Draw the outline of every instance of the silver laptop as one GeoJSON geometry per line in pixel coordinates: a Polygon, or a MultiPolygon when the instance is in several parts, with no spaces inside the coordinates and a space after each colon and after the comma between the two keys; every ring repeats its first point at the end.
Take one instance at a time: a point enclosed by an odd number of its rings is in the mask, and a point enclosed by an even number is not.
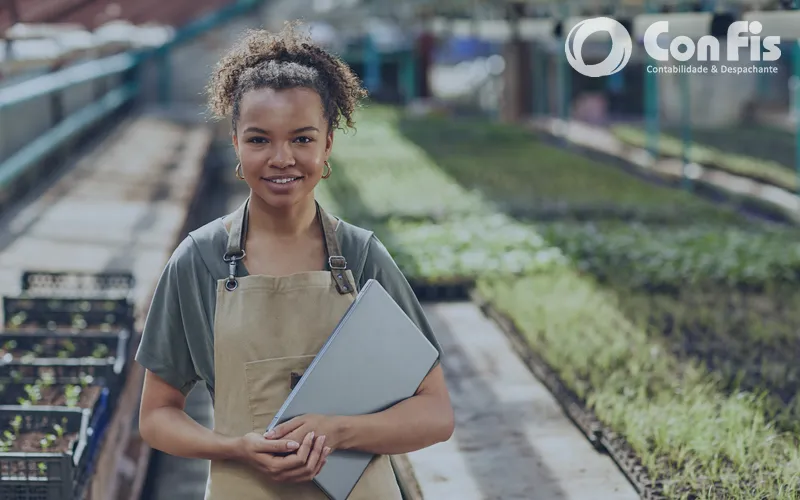
{"type": "MultiPolygon", "coordinates": [[[[305,414],[360,415],[378,412],[414,395],[420,384],[438,359],[438,352],[418,328],[377,281],[369,279],[327,341],[298,382],[274,418],[267,430],[295,417],[305,414]]],[[[334,451],[329,456],[325,465],[314,481],[331,500],[343,500],[347,498],[374,456],[373,454],[344,450],[334,451]]]]}

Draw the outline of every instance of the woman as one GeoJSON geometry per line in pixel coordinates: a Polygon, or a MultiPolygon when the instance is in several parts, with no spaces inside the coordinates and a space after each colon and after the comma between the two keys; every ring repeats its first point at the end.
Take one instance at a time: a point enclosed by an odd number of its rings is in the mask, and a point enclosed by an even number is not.
{"type": "Polygon", "coordinates": [[[371,232],[329,216],[314,200],[314,186],[335,174],[328,160],[341,118],[352,128],[354,111],[365,94],[348,66],[297,34],[291,26],[276,35],[253,30],[218,64],[209,89],[211,108],[218,117],[231,117],[233,146],[239,160],[234,174],[251,188],[248,200],[235,212],[192,232],[175,250],[158,283],[135,360],[147,368],[140,414],[140,433],[151,446],[169,454],[212,461],[206,499],[325,499],[323,493],[312,482],[333,450],[362,450],[376,455],[350,496],[351,500],[401,499],[388,456],[413,451],[449,439],[454,427],[453,413],[440,364],[432,369],[414,396],[383,412],[356,417],[307,415],[288,421],[267,435],[263,432],[291,390],[292,382],[306,369],[352,301],[359,286],[371,278],[378,280],[436,347],[442,352],[410,287],[384,246],[371,232]],[[185,397],[197,381],[204,381],[214,400],[214,431],[199,425],[184,412],[185,397]]]}

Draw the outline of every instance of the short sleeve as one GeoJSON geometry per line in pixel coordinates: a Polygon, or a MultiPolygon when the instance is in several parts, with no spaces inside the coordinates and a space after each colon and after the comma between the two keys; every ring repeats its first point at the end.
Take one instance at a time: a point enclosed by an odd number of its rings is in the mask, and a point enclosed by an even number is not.
{"type": "Polygon", "coordinates": [[[417,326],[439,353],[439,360],[441,360],[442,349],[425,314],[423,309],[412,288],[387,249],[377,237],[373,235],[370,239],[364,264],[359,280],[359,285],[363,286],[369,278],[377,280],[417,326]]]}
{"type": "Polygon", "coordinates": [[[182,284],[186,282],[182,272],[186,264],[189,241],[185,240],[175,251],[166,265],[158,281],[145,322],[139,347],[135,358],[138,363],[187,395],[198,380],[190,352],[181,304],[182,284]]]}

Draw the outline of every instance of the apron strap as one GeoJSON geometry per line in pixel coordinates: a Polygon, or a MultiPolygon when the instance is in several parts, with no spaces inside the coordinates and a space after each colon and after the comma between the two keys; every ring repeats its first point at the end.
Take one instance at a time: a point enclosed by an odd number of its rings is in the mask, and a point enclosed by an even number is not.
{"type": "MultiPolygon", "coordinates": [[[[337,289],[341,295],[355,293],[355,287],[350,281],[346,273],[347,265],[346,259],[343,255],[335,235],[334,225],[336,222],[334,218],[325,212],[319,204],[315,202],[317,211],[317,215],[320,220],[324,239],[328,266],[337,289]]],[[[229,264],[229,275],[226,281],[225,286],[228,291],[234,291],[238,286],[238,280],[236,279],[238,262],[245,257],[244,243],[246,234],[248,217],[249,197],[237,210],[232,216],[232,223],[228,238],[226,251],[222,259],[229,264]]]]}
{"type": "Polygon", "coordinates": [[[226,281],[225,286],[228,291],[234,291],[238,286],[238,281],[236,278],[238,262],[244,258],[246,254],[244,247],[245,234],[247,226],[249,197],[232,215],[232,222],[225,253],[222,260],[229,264],[229,275],[226,281]]]}
{"type": "Polygon", "coordinates": [[[343,295],[348,294],[355,293],[355,287],[350,281],[346,273],[347,265],[346,259],[342,254],[340,247],[336,238],[334,226],[336,222],[334,218],[326,213],[317,202],[317,212],[320,219],[325,240],[326,252],[328,259],[328,266],[339,293],[343,295]]]}

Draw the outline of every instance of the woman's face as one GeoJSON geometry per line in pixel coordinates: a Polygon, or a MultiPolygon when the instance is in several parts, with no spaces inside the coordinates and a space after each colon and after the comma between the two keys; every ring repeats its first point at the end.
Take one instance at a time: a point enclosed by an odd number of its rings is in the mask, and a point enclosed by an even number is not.
{"type": "Polygon", "coordinates": [[[322,177],[325,162],[329,157],[333,141],[333,135],[324,116],[321,98],[315,91],[303,87],[283,90],[261,89],[247,92],[242,98],[236,132],[233,137],[233,143],[242,166],[243,176],[254,194],[270,207],[281,209],[290,207],[313,196],[313,190],[322,177]]]}

